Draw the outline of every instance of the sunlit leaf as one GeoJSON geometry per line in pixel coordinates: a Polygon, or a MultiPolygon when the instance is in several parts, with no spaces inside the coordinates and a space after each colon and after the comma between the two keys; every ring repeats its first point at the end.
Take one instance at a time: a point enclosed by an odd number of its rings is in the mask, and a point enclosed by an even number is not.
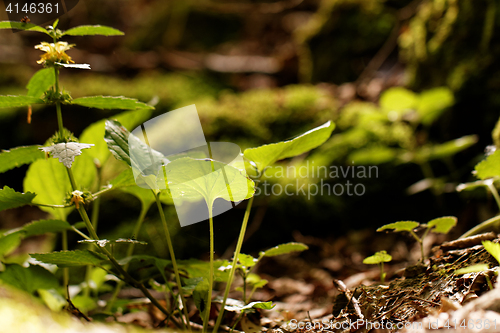
{"type": "Polygon", "coordinates": [[[395,232],[406,231],[411,231],[420,225],[418,224],[420,223],[413,221],[400,221],[398,222],[397,222],[385,225],[377,229],[378,232],[381,231],[389,229],[394,229],[395,232]]]}
{"type": "Polygon", "coordinates": [[[40,145],[34,145],[32,146],[25,146],[13,148],[9,150],[5,150],[0,153],[0,173],[4,172],[23,165],[31,163],[39,159],[44,158],[44,153],[39,150],[40,145]]]}
{"type": "Polygon", "coordinates": [[[63,251],[48,253],[41,253],[29,254],[33,258],[44,263],[53,264],[62,267],[80,266],[89,265],[99,266],[106,258],[105,256],[96,252],[88,250],[75,250],[71,251],[63,251]]]}
{"type": "Polygon", "coordinates": [[[34,104],[39,104],[44,102],[40,99],[41,98],[30,96],[12,96],[8,95],[6,96],[0,96],[0,108],[13,107],[17,107],[26,106],[34,104]]]}
{"type": "Polygon", "coordinates": [[[475,166],[476,175],[478,178],[483,180],[489,178],[496,177],[500,177],[500,150],[497,149],[493,154],[489,156],[484,160],[479,163],[475,166]]]}
{"type": "Polygon", "coordinates": [[[299,155],[309,151],[323,144],[330,136],[335,126],[330,120],[324,124],[309,131],[291,140],[281,142],[248,149],[244,151],[245,158],[253,162],[260,172],[261,172],[268,166],[279,160],[299,155]]]}
{"type": "Polygon", "coordinates": [[[471,146],[477,142],[478,138],[476,135],[469,135],[463,137],[446,142],[441,144],[437,144],[426,146],[420,148],[416,151],[414,156],[416,161],[428,161],[436,159],[440,159],[450,157],[467,148],[471,146]]]}
{"type": "Polygon", "coordinates": [[[13,251],[20,245],[23,235],[21,232],[14,232],[0,237],[0,258],[9,254],[13,251]]]}
{"type": "Polygon", "coordinates": [[[101,35],[105,36],[124,35],[124,33],[116,29],[110,27],[99,25],[81,25],[83,26],[78,26],[74,28],[69,29],[64,32],[63,35],[81,36],[90,35],[101,35]]]}
{"type": "Polygon", "coordinates": [[[396,112],[397,115],[405,113],[410,110],[414,109],[417,105],[418,101],[418,96],[413,92],[406,89],[402,87],[396,87],[385,90],[381,95],[379,103],[381,108],[387,112],[396,112]]]}
{"type": "Polygon", "coordinates": [[[79,105],[91,108],[104,109],[119,109],[124,110],[147,109],[152,109],[153,107],[139,101],[135,99],[121,96],[91,96],[89,97],[83,97],[71,100],[71,104],[79,105]]]}
{"type": "Polygon", "coordinates": [[[418,103],[417,110],[421,117],[421,122],[426,125],[432,124],[442,113],[447,108],[454,104],[454,99],[453,92],[449,88],[445,87],[440,87],[425,91],[420,94],[418,103]]]}
{"type": "Polygon", "coordinates": [[[445,216],[447,217],[442,217],[434,219],[428,222],[427,225],[429,228],[433,228],[432,231],[436,233],[441,233],[446,234],[455,226],[457,222],[457,218],[452,216],[445,216]]]}
{"type": "Polygon", "coordinates": [[[24,237],[28,237],[32,236],[41,235],[48,233],[56,233],[71,229],[71,225],[67,222],[62,220],[37,220],[39,221],[34,221],[27,224],[22,227],[22,230],[25,232],[24,237]]]}
{"type": "Polygon", "coordinates": [[[478,265],[473,265],[459,269],[454,272],[454,274],[459,275],[471,273],[481,272],[489,270],[489,266],[486,264],[476,264],[478,265]]]}
{"type": "Polygon", "coordinates": [[[290,242],[291,243],[287,243],[276,246],[265,251],[261,252],[261,255],[268,257],[274,256],[281,255],[293,252],[300,252],[308,249],[308,246],[302,243],[290,242]]]}
{"type": "Polygon", "coordinates": [[[15,21],[1,21],[0,24],[0,29],[16,29],[21,30],[32,31],[41,32],[46,34],[49,35],[48,31],[45,29],[37,25],[31,23],[27,23],[15,21]]]}
{"type": "Polygon", "coordinates": [[[500,262],[500,244],[489,241],[483,241],[482,244],[487,251],[496,259],[499,264],[500,262]]]}
{"type": "Polygon", "coordinates": [[[384,262],[389,262],[392,260],[392,256],[388,254],[385,250],[377,252],[375,254],[371,256],[364,259],[363,262],[365,264],[378,264],[384,262]]]}
{"type": "Polygon", "coordinates": [[[0,273],[0,280],[13,286],[21,290],[24,290],[31,293],[39,289],[55,289],[60,287],[57,278],[52,273],[41,267],[36,265],[33,265],[26,268],[16,264],[7,265],[5,270],[0,273]]]}
{"type": "Polygon", "coordinates": [[[17,192],[8,186],[4,186],[4,188],[0,192],[0,211],[2,210],[19,207],[21,206],[30,204],[36,196],[36,194],[31,192],[21,193],[17,192]]]}
{"type": "Polygon", "coordinates": [[[53,68],[43,68],[36,72],[31,78],[26,88],[28,89],[27,97],[28,96],[39,98],[43,94],[52,86],[55,84],[55,74],[53,68]]]}

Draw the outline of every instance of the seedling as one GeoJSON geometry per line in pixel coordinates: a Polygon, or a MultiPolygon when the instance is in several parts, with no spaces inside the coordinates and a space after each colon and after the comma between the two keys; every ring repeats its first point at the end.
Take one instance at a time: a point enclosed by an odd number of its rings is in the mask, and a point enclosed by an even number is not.
{"type": "MultiPolygon", "coordinates": [[[[473,265],[462,268],[455,271],[454,274],[459,275],[471,273],[482,272],[489,270],[489,266],[486,264],[476,264],[478,265],[473,265]]],[[[493,290],[493,286],[489,277],[488,274],[484,274],[489,288],[491,290],[493,290]]]]}
{"type": "Polygon", "coordinates": [[[382,284],[386,283],[385,282],[386,273],[384,271],[384,262],[389,262],[392,260],[392,256],[388,254],[385,250],[377,252],[375,254],[371,256],[364,259],[363,262],[365,264],[378,264],[380,268],[380,279],[382,284]]]}
{"type": "Polygon", "coordinates": [[[457,218],[452,216],[447,216],[434,219],[430,221],[426,224],[421,224],[417,222],[413,221],[400,221],[393,223],[385,225],[377,229],[378,232],[385,230],[392,229],[396,232],[401,232],[405,231],[410,233],[417,241],[420,245],[421,249],[421,263],[425,260],[424,250],[423,246],[423,242],[425,238],[430,231],[437,233],[447,234],[451,229],[457,222],[457,218]],[[414,230],[418,227],[422,227],[426,229],[422,237],[419,237],[414,230]]]}

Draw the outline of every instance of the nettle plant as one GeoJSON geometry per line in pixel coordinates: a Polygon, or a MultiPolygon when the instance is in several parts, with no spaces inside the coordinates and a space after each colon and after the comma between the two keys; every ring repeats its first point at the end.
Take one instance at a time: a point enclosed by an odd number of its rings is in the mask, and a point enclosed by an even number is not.
{"type": "Polygon", "coordinates": [[[446,234],[455,226],[457,222],[457,218],[452,216],[446,216],[431,220],[426,224],[420,224],[419,222],[411,221],[400,221],[393,223],[385,225],[377,229],[378,232],[386,230],[392,230],[395,232],[406,232],[410,233],[415,240],[420,244],[421,252],[421,263],[425,260],[423,241],[429,232],[439,233],[446,234]],[[420,238],[417,234],[416,229],[426,229],[420,238]]]}
{"type": "MultiPolygon", "coordinates": [[[[30,164],[24,180],[24,194],[6,186],[0,190],[0,210],[29,205],[37,206],[51,215],[50,219],[35,221],[18,228],[0,233],[0,280],[37,295],[52,309],[59,310],[67,303],[81,307],[83,311],[96,309],[98,291],[115,289],[103,312],[108,314],[118,311],[117,295],[125,283],[140,290],[165,316],[165,320],[189,331],[191,326],[186,298],[191,297],[198,309],[203,322],[203,331],[207,331],[212,301],[222,303],[213,330],[217,333],[225,310],[241,312],[241,316],[256,309],[272,309],[271,302],[249,302],[255,289],[265,286],[265,280],[250,272],[262,258],[305,250],[308,246],[298,243],[286,243],[260,253],[257,259],[241,253],[242,245],[254,198],[255,183],[240,172],[239,168],[208,158],[198,159],[182,156],[162,165],[170,169],[168,185],[165,178],[152,175],[134,176],[128,142],[132,135],[129,131],[147,121],[152,115],[153,106],[126,97],[94,96],[73,99],[59,84],[59,71],[64,68],[91,69],[89,64],[75,64],[65,52],[74,46],[58,39],[64,36],[103,35],[108,36],[124,34],[116,29],[103,26],[80,26],[64,31],[57,29],[58,20],[46,28],[29,23],[15,22],[0,22],[0,29],[15,29],[38,32],[50,37],[53,43],[43,42],[35,47],[45,52],[38,63],[45,67],[34,74],[27,85],[28,93],[22,96],[0,96],[0,107],[11,108],[43,104],[55,107],[57,118],[57,132],[42,146],[36,145],[13,148],[0,153],[0,172],[6,172],[21,165],[30,164]],[[204,198],[208,209],[210,236],[210,263],[190,259],[177,262],[162,204],[172,204],[172,199],[180,197],[204,198]],[[141,210],[130,239],[102,239],[97,235],[101,196],[116,190],[133,194],[141,203],[141,210]],[[232,262],[215,259],[212,205],[218,197],[233,202],[248,200],[232,262]],[[133,255],[135,245],[146,243],[136,239],[148,209],[156,203],[162,224],[170,258],[166,259],[148,255],[133,255]],[[121,110],[127,111],[115,115],[113,120],[102,120],[90,125],[78,139],[63,126],[62,105],[78,105],[91,108],[121,110]],[[29,256],[10,256],[24,238],[48,233],[61,233],[63,251],[33,254],[29,256]],[[131,264],[149,265],[157,269],[160,281],[154,278],[138,279],[128,270],[131,264]],[[236,271],[243,278],[243,301],[227,300],[236,271]],[[125,170],[109,180],[103,170],[108,163],[112,163],[111,155],[127,164],[125,170]],[[88,266],[84,282],[69,287],[69,267],[88,266]],[[82,250],[68,250],[67,232],[76,232],[89,247],[82,250]],[[226,282],[223,298],[212,299],[214,281],[226,282]],[[115,258],[113,249],[118,242],[127,244],[126,257],[115,258]],[[149,287],[165,292],[166,303],[159,302],[149,291],[149,287]],[[73,225],[68,222],[68,216],[73,210],[77,211],[82,221],[73,225]],[[61,286],[53,271],[60,268],[63,272],[61,286]],[[149,189],[136,186],[137,180],[147,184],[149,189]],[[198,182],[200,172],[207,176],[206,170],[210,170],[209,175],[198,182]],[[246,296],[247,286],[253,286],[250,295],[246,296]],[[189,182],[198,184],[195,188],[188,186],[189,182]],[[91,206],[91,216],[86,212],[91,206]],[[110,284],[113,279],[120,282],[110,284]]],[[[245,167],[256,181],[268,167],[279,160],[303,154],[321,145],[329,138],[334,127],[333,123],[328,122],[291,140],[244,150],[245,167]]],[[[144,143],[140,148],[144,154],[162,155],[144,143]]]]}

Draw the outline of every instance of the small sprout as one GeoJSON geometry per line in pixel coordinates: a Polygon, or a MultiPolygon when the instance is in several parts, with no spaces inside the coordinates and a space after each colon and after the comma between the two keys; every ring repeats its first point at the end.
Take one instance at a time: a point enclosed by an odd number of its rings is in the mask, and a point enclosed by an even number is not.
{"type": "Polygon", "coordinates": [[[385,280],[386,273],[385,273],[383,268],[384,262],[389,262],[392,260],[392,256],[388,254],[385,250],[377,252],[375,254],[371,256],[364,259],[363,262],[365,264],[378,264],[380,268],[380,279],[382,284],[384,284],[385,280]]]}
{"type": "Polygon", "coordinates": [[[483,241],[482,244],[487,251],[500,263],[500,244],[489,241],[483,241]]]}
{"type": "MultiPolygon", "coordinates": [[[[462,268],[455,271],[454,274],[459,275],[471,273],[488,271],[489,267],[487,264],[476,264],[478,265],[474,265],[462,268]]],[[[488,286],[490,290],[493,290],[493,286],[489,277],[488,274],[484,274],[485,277],[487,281],[488,286]]]]}
{"type": "Polygon", "coordinates": [[[446,216],[431,220],[426,224],[420,224],[414,221],[401,221],[385,225],[377,229],[378,232],[389,229],[394,229],[395,232],[407,231],[419,242],[421,249],[421,262],[423,262],[425,258],[424,254],[423,241],[428,232],[432,231],[436,233],[441,233],[445,234],[449,232],[453,226],[455,226],[457,222],[457,218],[452,216],[446,216]],[[414,230],[419,226],[427,229],[421,237],[416,234],[414,230]]]}

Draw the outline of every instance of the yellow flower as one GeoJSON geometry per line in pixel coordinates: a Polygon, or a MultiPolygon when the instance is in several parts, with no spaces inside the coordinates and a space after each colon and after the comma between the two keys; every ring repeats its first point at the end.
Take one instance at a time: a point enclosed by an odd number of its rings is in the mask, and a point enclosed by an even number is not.
{"type": "Polygon", "coordinates": [[[63,63],[74,63],[70,56],[68,56],[65,52],[74,46],[76,44],[69,44],[66,42],[49,43],[45,42],[41,42],[41,44],[35,46],[35,49],[39,49],[47,53],[42,55],[39,61],[36,62],[39,64],[47,64],[52,65],[56,62],[63,63]]]}

